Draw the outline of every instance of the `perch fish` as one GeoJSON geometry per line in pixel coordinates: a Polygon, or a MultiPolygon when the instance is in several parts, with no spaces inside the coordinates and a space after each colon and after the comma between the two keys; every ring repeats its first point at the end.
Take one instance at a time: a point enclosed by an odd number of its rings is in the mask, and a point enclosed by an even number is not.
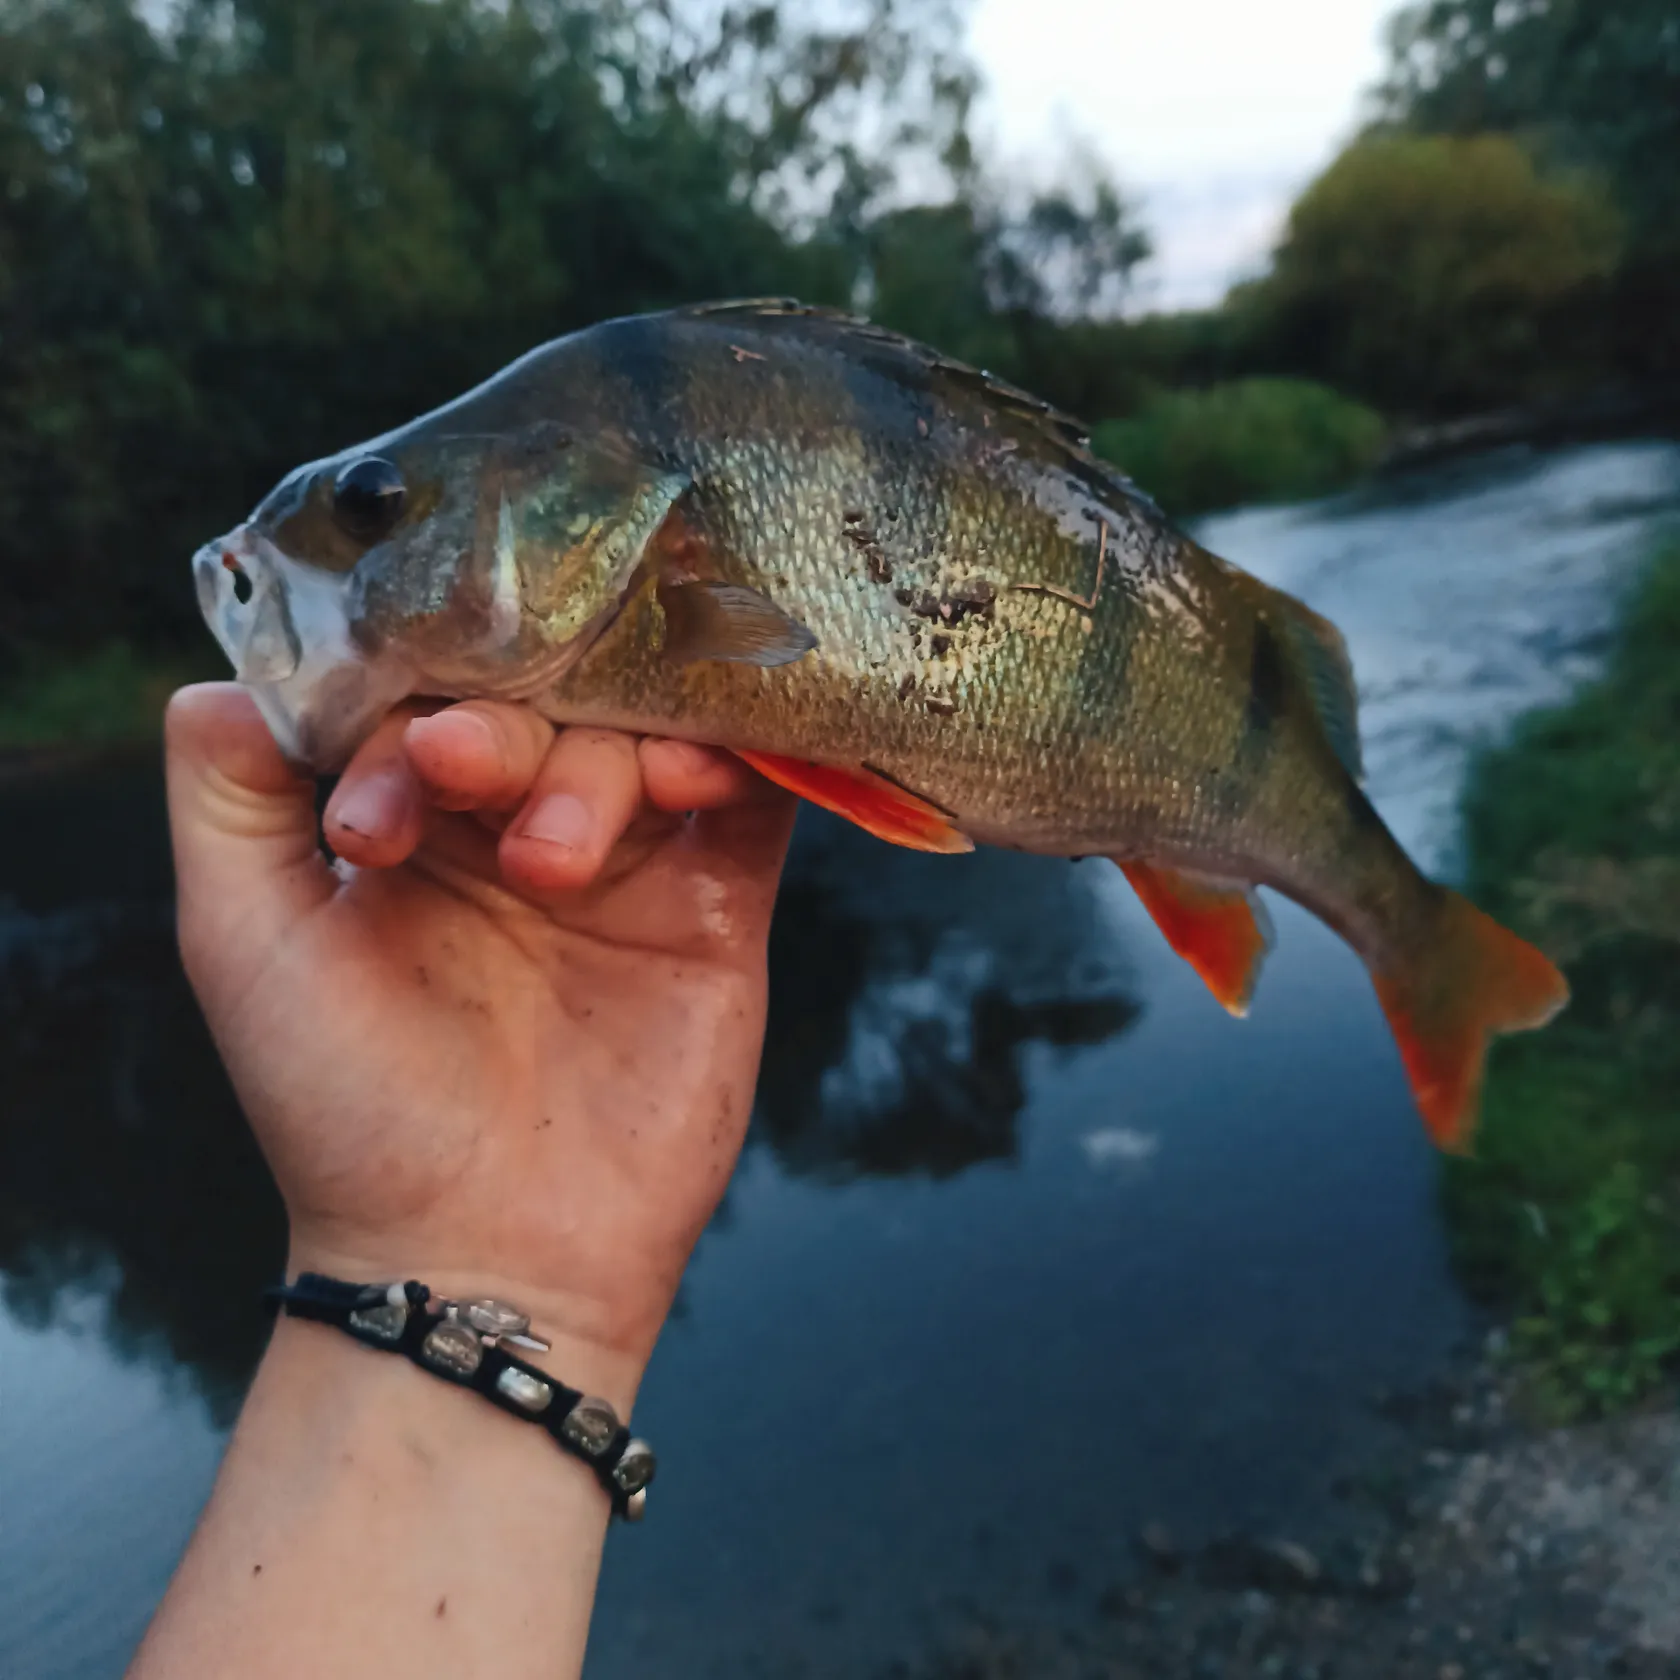
{"type": "Polygon", "coordinates": [[[1089,448],[1081,426],[1015,387],[859,319],[783,300],[749,300],[608,321],[536,349],[475,390],[395,431],[292,472],[236,530],[199,550],[193,565],[202,611],[288,756],[323,771],[337,769],[391,707],[409,695],[519,699],[551,718],[695,740],[733,750],[771,779],[892,843],[950,853],[982,843],[1117,862],[1167,939],[1229,1010],[1245,1013],[1271,935],[1255,887],[1272,887],[1328,922],[1367,964],[1429,1133],[1448,1149],[1469,1141],[1489,1034],[1540,1026],[1566,1002],[1565,981],[1544,956],[1414,867],[1362,791],[1354,681],[1342,638],[1325,619],[1200,547],[1089,448]]]}

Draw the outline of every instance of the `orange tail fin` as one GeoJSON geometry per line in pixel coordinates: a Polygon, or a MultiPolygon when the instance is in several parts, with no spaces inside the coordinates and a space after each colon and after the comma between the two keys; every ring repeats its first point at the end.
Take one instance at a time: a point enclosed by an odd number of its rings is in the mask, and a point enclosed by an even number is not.
{"type": "Polygon", "coordinates": [[[1377,994],[1395,1036],[1417,1105],[1433,1140],[1454,1153],[1466,1150],[1475,1127],[1487,1042],[1492,1034],[1539,1028],[1568,1002],[1568,986],[1561,973],[1544,955],[1453,892],[1441,888],[1442,900],[1432,940],[1418,964],[1373,976],[1377,994]]]}
{"type": "Polygon", "coordinates": [[[1189,872],[1136,861],[1124,861],[1119,866],[1173,950],[1194,968],[1217,1001],[1233,1015],[1246,1016],[1263,959],[1272,942],[1271,928],[1258,899],[1247,886],[1218,881],[1189,872]]]}

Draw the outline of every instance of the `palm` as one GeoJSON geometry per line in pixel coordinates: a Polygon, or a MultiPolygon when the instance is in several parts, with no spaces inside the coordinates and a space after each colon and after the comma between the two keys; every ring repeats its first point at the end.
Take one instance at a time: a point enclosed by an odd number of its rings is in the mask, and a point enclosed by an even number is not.
{"type": "MultiPolygon", "coordinates": [[[[647,1351],[690,1249],[728,1179],[747,1120],[764,1024],[766,931],[792,810],[780,799],[753,801],[683,819],[643,809],[585,889],[558,895],[515,891],[506,882],[495,833],[475,816],[430,814],[424,843],[400,866],[324,876],[318,891],[279,927],[205,929],[203,942],[223,952],[214,975],[197,975],[213,1029],[294,1217],[324,1249],[410,1276],[421,1267],[515,1277],[577,1301],[579,1332],[647,1351]]],[[[242,914],[230,903],[213,912],[218,922],[242,914]]]]}

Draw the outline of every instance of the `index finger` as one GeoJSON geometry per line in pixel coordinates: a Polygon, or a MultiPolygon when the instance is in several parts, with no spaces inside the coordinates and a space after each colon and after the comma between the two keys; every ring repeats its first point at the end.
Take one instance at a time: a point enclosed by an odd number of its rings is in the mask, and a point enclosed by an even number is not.
{"type": "Polygon", "coordinates": [[[554,728],[527,706],[488,700],[468,700],[411,721],[403,735],[403,750],[434,805],[447,810],[507,811],[522,804],[542,767],[554,739],[554,728]]]}

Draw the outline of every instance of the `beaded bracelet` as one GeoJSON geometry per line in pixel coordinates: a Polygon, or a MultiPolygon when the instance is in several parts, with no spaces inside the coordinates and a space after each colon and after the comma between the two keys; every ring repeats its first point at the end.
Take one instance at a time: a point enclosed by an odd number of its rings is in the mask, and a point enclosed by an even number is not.
{"type": "Polygon", "coordinates": [[[538,1424],[566,1451],[588,1463],[610,1495],[615,1515],[634,1522],[645,1514],[647,1488],[656,1470],[656,1457],[647,1442],[631,1436],[608,1401],[586,1395],[506,1351],[506,1344],[547,1352],[548,1344],[531,1335],[529,1316],[502,1302],[487,1298],[462,1302],[436,1297],[422,1283],[356,1284],[305,1271],[294,1282],[268,1287],[263,1299],[291,1316],[334,1325],[369,1347],[403,1354],[423,1369],[479,1393],[509,1414],[538,1424]]]}

